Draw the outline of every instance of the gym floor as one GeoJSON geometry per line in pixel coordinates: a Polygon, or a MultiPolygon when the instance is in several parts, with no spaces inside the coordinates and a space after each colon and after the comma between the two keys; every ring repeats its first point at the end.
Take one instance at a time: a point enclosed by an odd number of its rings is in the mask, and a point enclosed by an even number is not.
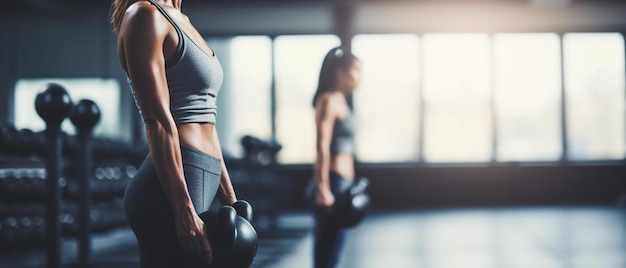
{"type": "MultiPolygon", "coordinates": [[[[402,268],[446,268],[450,267],[511,268],[621,268],[626,267],[626,210],[614,207],[535,207],[525,208],[425,210],[406,212],[373,213],[362,224],[351,230],[340,265],[343,268],[375,268],[385,267],[402,268]]],[[[312,247],[312,217],[303,213],[293,213],[280,217],[277,230],[263,232],[260,238],[258,255],[252,267],[291,268],[310,268],[312,247]]],[[[138,267],[138,255],[133,235],[128,229],[120,229],[94,240],[94,267],[138,267]]],[[[0,267],[43,267],[43,252],[31,252],[18,255],[1,255],[0,267]]],[[[76,242],[66,242],[63,247],[66,253],[75,252],[76,242]]],[[[66,254],[67,260],[71,262],[72,254],[66,254]]]]}

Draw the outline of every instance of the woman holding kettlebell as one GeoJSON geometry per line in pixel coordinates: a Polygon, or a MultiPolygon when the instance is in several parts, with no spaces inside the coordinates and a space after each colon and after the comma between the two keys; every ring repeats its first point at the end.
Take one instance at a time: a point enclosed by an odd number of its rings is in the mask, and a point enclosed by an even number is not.
{"type": "Polygon", "coordinates": [[[215,196],[219,198],[222,205],[233,205],[237,200],[223,159],[216,128],[216,98],[223,81],[223,70],[216,55],[181,10],[182,0],[114,0],[112,6],[112,21],[118,36],[118,57],[122,67],[126,73],[146,128],[146,134],[150,152],[127,188],[124,198],[125,213],[139,243],[141,267],[206,267],[212,260],[212,246],[207,237],[207,228],[198,214],[207,211],[215,196]]]}
{"type": "Polygon", "coordinates": [[[361,74],[361,63],[355,56],[340,48],[333,48],[328,52],[323,61],[320,73],[318,87],[312,102],[316,112],[316,149],[317,155],[314,167],[315,234],[314,257],[314,267],[319,268],[335,267],[339,260],[346,234],[346,229],[332,219],[331,212],[337,196],[345,193],[352,184],[355,176],[354,163],[354,120],[351,99],[352,93],[358,88],[361,74]]]}

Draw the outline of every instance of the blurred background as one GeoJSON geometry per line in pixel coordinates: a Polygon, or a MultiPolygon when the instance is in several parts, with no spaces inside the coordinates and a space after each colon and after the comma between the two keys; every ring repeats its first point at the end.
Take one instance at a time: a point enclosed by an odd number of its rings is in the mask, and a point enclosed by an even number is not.
{"type": "MultiPolygon", "coordinates": [[[[626,135],[625,60],[626,2],[614,0],[243,0],[183,0],[183,11],[217,54],[225,70],[225,80],[218,99],[218,131],[238,197],[252,202],[256,212],[255,225],[260,237],[259,252],[253,267],[311,267],[313,221],[304,199],[304,188],[311,176],[315,152],[314,111],[311,104],[324,54],[330,49],[342,44],[362,60],[363,80],[353,99],[358,129],[356,140],[357,175],[369,177],[373,209],[363,223],[352,229],[339,267],[626,267],[626,220],[620,197],[626,186],[626,135]]],[[[41,155],[24,151],[46,126],[34,110],[34,97],[52,81],[64,86],[74,101],[85,98],[95,100],[103,114],[95,130],[93,179],[95,184],[92,221],[99,226],[92,235],[93,267],[139,267],[135,238],[127,227],[120,204],[124,188],[147,152],[143,125],[116,53],[116,36],[108,20],[110,0],[15,0],[1,4],[0,21],[0,123],[4,142],[0,154],[0,267],[45,267],[45,256],[41,234],[43,202],[31,185],[39,185],[45,171],[41,155]]],[[[76,260],[72,160],[71,154],[63,160],[68,169],[62,207],[64,223],[63,262],[70,267],[76,260]]],[[[62,125],[70,145],[75,131],[68,119],[62,125]]]]}

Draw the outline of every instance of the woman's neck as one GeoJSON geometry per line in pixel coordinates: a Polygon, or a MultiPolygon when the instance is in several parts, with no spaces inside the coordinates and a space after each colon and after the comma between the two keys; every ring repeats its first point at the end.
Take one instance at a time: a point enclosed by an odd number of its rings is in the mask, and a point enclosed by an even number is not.
{"type": "Polygon", "coordinates": [[[336,88],[335,86],[335,91],[340,93],[345,96],[350,93],[351,90],[348,88],[344,88],[337,86],[336,88]]]}

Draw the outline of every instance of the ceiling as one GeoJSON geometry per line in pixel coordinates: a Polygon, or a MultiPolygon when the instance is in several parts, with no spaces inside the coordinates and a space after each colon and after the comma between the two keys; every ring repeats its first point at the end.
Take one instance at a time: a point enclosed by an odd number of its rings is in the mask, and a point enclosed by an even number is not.
{"type": "MultiPolygon", "coordinates": [[[[472,2],[508,2],[563,3],[592,3],[596,4],[601,3],[622,3],[624,0],[183,0],[185,4],[202,5],[260,5],[269,4],[292,5],[312,3],[348,3],[371,2],[387,2],[391,1],[398,2],[427,2],[431,1],[444,2],[442,1],[451,2],[465,3],[472,2]]],[[[58,12],[91,8],[108,8],[113,0],[9,0],[3,7],[1,13],[20,13],[35,14],[39,13],[44,14],[49,14],[58,12]]]]}

